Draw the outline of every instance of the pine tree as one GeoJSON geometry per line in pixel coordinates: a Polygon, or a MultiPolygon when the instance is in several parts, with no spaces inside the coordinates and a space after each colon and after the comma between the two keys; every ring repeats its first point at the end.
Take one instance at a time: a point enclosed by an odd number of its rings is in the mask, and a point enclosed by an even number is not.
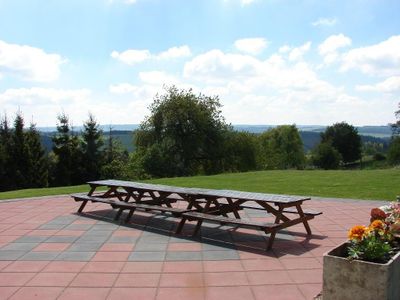
{"type": "Polygon", "coordinates": [[[30,187],[30,180],[29,178],[30,174],[29,165],[30,151],[26,139],[26,135],[24,131],[24,120],[21,112],[18,112],[14,121],[14,126],[12,134],[10,159],[15,171],[15,186],[18,188],[26,188],[30,187]]]}
{"type": "Polygon", "coordinates": [[[12,168],[10,156],[11,150],[10,148],[11,144],[11,131],[8,124],[7,116],[5,115],[0,121],[0,191],[4,191],[12,189],[15,185],[14,178],[14,169],[12,168]]]}
{"type": "Polygon", "coordinates": [[[72,135],[70,128],[68,116],[67,117],[64,113],[58,116],[57,133],[53,138],[53,151],[56,157],[56,160],[54,174],[54,184],[63,186],[67,185],[76,184],[83,182],[81,175],[81,157],[79,149],[79,140],[77,136],[72,135]]]}
{"type": "Polygon", "coordinates": [[[48,187],[48,163],[46,154],[44,149],[41,143],[40,135],[35,126],[35,124],[31,124],[28,132],[27,133],[27,142],[29,149],[30,156],[29,160],[30,178],[30,187],[48,187]]]}
{"type": "Polygon", "coordinates": [[[103,153],[102,148],[103,144],[103,134],[98,125],[93,115],[89,113],[89,118],[84,124],[83,138],[82,145],[83,158],[84,178],[85,181],[96,180],[100,178],[100,172],[103,162],[103,153]]]}

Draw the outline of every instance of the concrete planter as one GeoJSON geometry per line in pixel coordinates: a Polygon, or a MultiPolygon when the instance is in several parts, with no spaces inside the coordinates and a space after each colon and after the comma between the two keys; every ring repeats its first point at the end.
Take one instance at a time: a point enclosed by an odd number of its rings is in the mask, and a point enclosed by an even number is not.
{"type": "Polygon", "coordinates": [[[350,261],[345,258],[346,248],[347,244],[344,243],[325,254],[323,258],[323,300],[370,300],[400,300],[400,252],[395,255],[390,261],[385,264],[381,264],[356,260],[350,261]]]}

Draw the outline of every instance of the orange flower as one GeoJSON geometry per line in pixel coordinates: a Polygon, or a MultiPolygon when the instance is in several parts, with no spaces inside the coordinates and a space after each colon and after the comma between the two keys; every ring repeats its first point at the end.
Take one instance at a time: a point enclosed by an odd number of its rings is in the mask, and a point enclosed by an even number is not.
{"type": "Polygon", "coordinates": [[[383,230],[385,226],[385,223],[383,221],[379,220],[375,220],[370,224],[370,228],[373,230],[383,230]]]}
{"type": "Polygon", "coordinates": [[[348,233],[348,234],[349,239],[354,239],[361,240],[364,235],[367,231],[368,228],[362,225],[357,225],[350,229],[350,230],[348,233]]]}

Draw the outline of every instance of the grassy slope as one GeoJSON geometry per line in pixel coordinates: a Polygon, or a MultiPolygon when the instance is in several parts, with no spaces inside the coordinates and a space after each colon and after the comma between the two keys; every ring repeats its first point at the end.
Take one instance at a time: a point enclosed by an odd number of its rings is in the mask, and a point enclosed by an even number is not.
{"type": "Polygon", "coordinates": [[[183,178],[173,178],[152,180],[152,182],[172,185],[194,187],[201,187],[221,189],[229,189],[282,194],[291,194],[317,196],[349,198],[364,199],[395,200],[396,195],[400,195],[400,170],[392,169],[379,170],[323,171],[267,171],[243,173],[224,174],[220,175],[183,178]]]}
{"type": "MultiPolygon", "coordinates": [[[[241,173],[225,174],[210,176],[202,176],[179,178],[171,178],[152,180],[150,182],[180,186],[212,188],[219,189],[230,189],[259,192],[282,194],[291,194],[317,196],[363,199],[395,200],[396,195],[400,195],[400,170],[392,169],[379,170],[325,171],[268,171],[241,173]]],[[[0,199],[7,199],[50,195],[65,194],[88,191],[88,185],[82,185],[78,186],[53,188],[45,189],[32,189],[6,192],[0,193],[0,199]]]]}

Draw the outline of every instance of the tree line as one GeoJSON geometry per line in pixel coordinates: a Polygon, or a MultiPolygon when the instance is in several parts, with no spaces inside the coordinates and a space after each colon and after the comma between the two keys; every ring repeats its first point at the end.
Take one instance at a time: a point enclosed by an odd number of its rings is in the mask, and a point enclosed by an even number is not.
{"type": "MultiPolygon", "coordinates": [[[[183,90],[173,87],[167,87],[164,94],[156,95],[150,107],[150,113],[135,132],[133,140],[136,150],[129,154],[111,134],[105,139],[94,116],[90,114],[80,133],[74,132],[67,115],[58,115],[57,130],[52,139],[53,143],[52,151],[47,154],[40,142],[40,136],[34,124],[30,124],[29,128],[25,128],[22,113],[18,112],[11,127],[5,115],[0,122],[0,190],[54,186],[74,185],[103,178],[136,179],[216,174],[226,172],[242,172],[256,170],[319,168],[324,169],[336,169],[360,160],[363,151],[360,137],[355,127],[344,122],[334,124],[326,128],[325,132],[321,134],[321,141],[310,154],[304,153],[302,141],[296,125],[281,125],[259,134],[235,131],[225,120],[221,111],[221,105],[217,96],[212,97],[201,94],[195,95],[192,90],[183,90]]],[[[393,124],[393,137],[388,153],[388,158],[393,165],[400,163],[400,120],[393,124]]],[[[368,149],[378,154],[370,144],[368,149]]]]}

